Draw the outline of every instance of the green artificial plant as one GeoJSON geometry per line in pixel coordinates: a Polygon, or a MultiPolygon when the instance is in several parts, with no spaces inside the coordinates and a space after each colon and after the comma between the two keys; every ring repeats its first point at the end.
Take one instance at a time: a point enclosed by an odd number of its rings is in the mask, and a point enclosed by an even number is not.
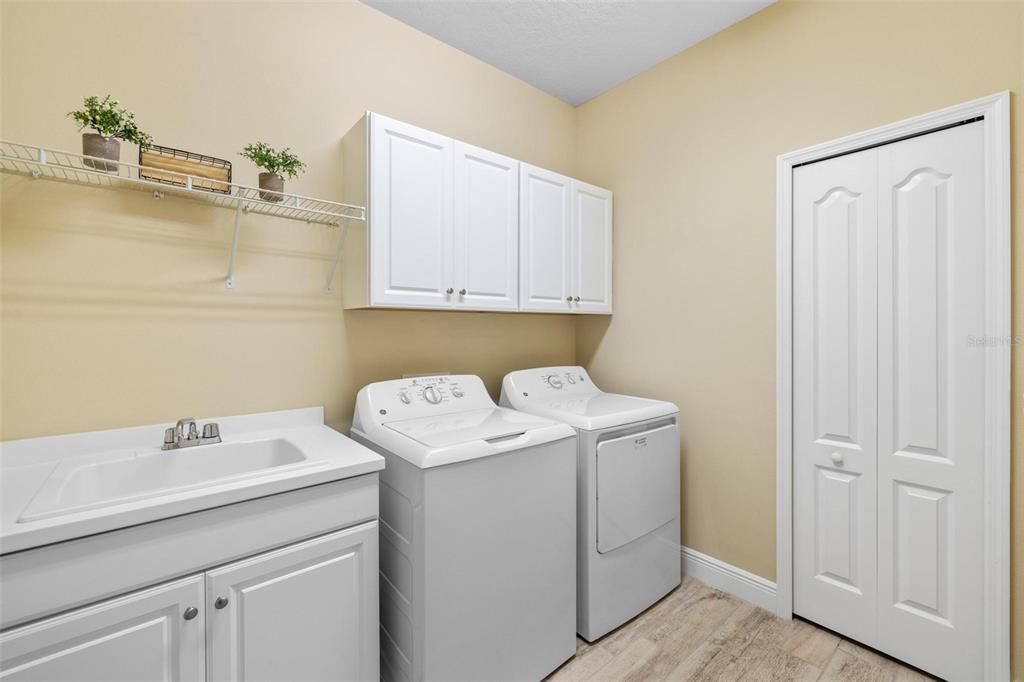
{"type": "Polygon", "coordinates": [[[147,147],[152,144],[152,136],[139,129],[133,113],[119,106],[119,102],[108,95],[101,100],[98,96],[88,96],[83,98],[83,109],[69,112],[68,116],[72,117],[79,125],[81,130],[89,128],[106,139],[114,138],[137,144],[143,147],[147,147]]]}
{"type": "Polygon", "coordinates": [[[259,167],[270,173],[284,177],[293,178],[305,169],[305,164],[288,148],[278,151],[263,142],[255,142],[244,147],[240,155],[251,160],[259,167]]]}

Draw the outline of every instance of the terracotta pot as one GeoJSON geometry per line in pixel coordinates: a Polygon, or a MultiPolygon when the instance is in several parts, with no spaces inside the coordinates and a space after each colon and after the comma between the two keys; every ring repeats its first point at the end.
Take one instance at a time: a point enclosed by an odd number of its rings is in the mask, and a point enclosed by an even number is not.
{"type": "Polygon", "coordinates": [[[284,200],[281,194],[284,190],[284,177],[274,173],[264,172],[259,174],[259,189],[268,191],[260,193],[260,200],[276,202],[284,200]]]}
{"type": "Polygon", "coordinates": [[[116,172],[118,168],[118,163],[120,156],[120,141],[115,138],[107,138],[95,133],[84,133],[82,139],[83,155],[87,157],[96,157],[96,159],[90,158],[83,159],[83,164],[88,167],[107,172],[116,172]],[[97,159],[106,159],[115,163],[106,163],[97,159]]]}

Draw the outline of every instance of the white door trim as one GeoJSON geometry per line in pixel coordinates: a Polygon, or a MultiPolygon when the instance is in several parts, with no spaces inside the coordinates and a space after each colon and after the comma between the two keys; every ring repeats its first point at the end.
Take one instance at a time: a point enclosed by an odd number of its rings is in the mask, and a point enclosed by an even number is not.
{"type": "Polygon", "coordinates": [[[985,452],[985,551],[986,555],[985,618],[985,680],[1008,680],[1010,671],[1010,368],[1010,146],[1009,91],[1003,92],[782,155],[777,158],[777,251],[776,418],[777,615],[792,618],[793,592],[792,455],[793,400],[792,195],[792,174],[794,166],[913,136],[975,118],[983,118],[985,137],[986,208],[988,216],[986,243],[986,335],[996,343],[986,354],[986,399],[989,406],[985,452]]]}

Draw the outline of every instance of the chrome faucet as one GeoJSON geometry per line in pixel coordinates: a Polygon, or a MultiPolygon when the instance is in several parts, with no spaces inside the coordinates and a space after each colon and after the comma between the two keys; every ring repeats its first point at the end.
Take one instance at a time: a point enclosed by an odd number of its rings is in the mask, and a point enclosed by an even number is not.
{"type": "Polygon", "coordinates": [[[175,426],[166,429],[164,435],[164,442],[161,450],[169,450],[208,444],[221,443],[218,424],[212,422],[204,425],[200,436],[196,419],[192,417],[187,417],[178,420],[175,426]]]}

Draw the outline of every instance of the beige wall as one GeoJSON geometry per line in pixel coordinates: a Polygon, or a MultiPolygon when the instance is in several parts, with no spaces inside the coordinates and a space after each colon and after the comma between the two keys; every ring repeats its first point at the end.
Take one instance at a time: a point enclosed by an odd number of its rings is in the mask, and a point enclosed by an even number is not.
{"type": "MultiPolygon", "coordinates": [[[[1024,89],[1024,3],[786,3],[770,8],[676,56],[579,108],[578,169],[582,178],[615,189],[616,315],[610,320],[581,320],[577,326],[577,356],[607,388],[677,401],[682,411],[683,543],[762,576],[775,576],[775,379],[775,158],[778,154],[1005,89],[1013,90],[1015,226],[1023,224],[1021,94],[1024,89]]],[[[1024,420],[1020,416],[1024,354],[1014,348],[1014,458],[1015,584],[1015,677],[1024,679],[1024,500],[1024,420]]],[[[1014,334],[1024,334],[1024,244],[1014,239],[1014,334]]]]}
{"type": "MultiPolygon", "coordinates": [[[[3,440],[172,420],[187,414],[210,416],[323,404],[330,424],[347,428],[356,390],[367,382],[414,372],[444,371],[480,373],[495,392],[505,371],[532,365],[573,362],[574,320],[564,316],[368,311],[342,312],[339,296],[321,293],[335,237],[325,228],[252,216],[244,221],[235,291],[224,289],[233,214],[172,199],[157,202],[142,193],[106,192],[2,175],[2,317],[0,323],[3,440]]],[[[574,171],[575,111],[568,105],[359,3],[52,3],[4,1],[2,5],[2,137],[74,150],[81,144],[73,122],[64,116],[86,95],[112,93],[133,110],[159,143],[231,159],[238,182],[255,183],[257,170],[236,151],[256,139],[293,147],[310,165],[307,173],[287,188],[302,194],[340,199],[340,138],[367,108],[566,173],[574,171]]]]}

